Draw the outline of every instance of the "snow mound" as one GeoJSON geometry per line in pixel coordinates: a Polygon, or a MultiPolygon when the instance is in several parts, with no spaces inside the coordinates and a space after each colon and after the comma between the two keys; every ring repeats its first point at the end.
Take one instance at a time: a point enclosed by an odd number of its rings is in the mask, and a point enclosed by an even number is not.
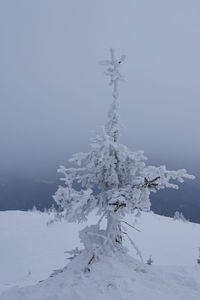
{"type": "Polygon", "coordinates": [[[142,300],[199,300],[200,290],[200,269],[198,265],[194,267],[163,267],[144,265],[126,254],[118,254],[110,256],[102,257],[91,265],[90,272],[86,271],[86,267],[90,257],[88,253],[83,252],[64,268],[61,272],[34,286],[20,288],[13,288],[3,293],[0,297],[1,300],[87,300],[134,300],[132,299],[142,300]]]}
{"type": "Polygon", "coordinates": [[[0,243],[1,247],[0,264],[0,300],[30,300],[34,299],[41,300],[65,300],[92,299],[127,300],[132,299],[153,300],[168,299],[173,300],[182,299],[200,299],[200,267],[197,263],[198,254],[200,225],[188,222],[181,222],[151,213],[142,213],[136,224],[131,214],[125,218],[128,223],[135,226],[140,232],[127,225],[127,231],[130,237],[141,251],[145,262],[152,254],[153,266],[142,266],[133,258],[138,258],[132,245],[127,240],[123,241],[131,256],[104,257],[104,260],[92,264],[90,273],[85,273],[84,269],[91,257],[83,253],[66,266],[63,272],[51,277],[53,270],[63,268],[69,260],[65,259],[71,255],[63,252],[77,247],[82,248],[78,236],[79,231],[87,225],[97,223],[97,216],[91,215],[88,222],[80,224],[61,222],[49,227],[45,224],[53,217],[45,213],[31,212],[7,211],[9,212],[0,212],[0,243]]]}

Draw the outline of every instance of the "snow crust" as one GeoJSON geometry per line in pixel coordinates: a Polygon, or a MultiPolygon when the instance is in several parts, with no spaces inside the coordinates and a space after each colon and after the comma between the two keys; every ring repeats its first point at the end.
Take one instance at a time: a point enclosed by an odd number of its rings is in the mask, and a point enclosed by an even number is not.
{"type": "MultiPolygon", "coordinates": [[[[127,300],[131,299],[152,300],[168,299],[173,300],[186,300],[200,299],[200,266],[196,262],[198,255],[200,224],[185,223],[150,213],[143,213],[136,225],[131,215],[127,216],[125,220],[138,228],[141,233],[127,226],[127,231],[142,253],[145,262],[152,254],[153,266],[141,265],[134,249],[128,240],[124,242],[131,256],[122,255],[107,257],[92,264],[90,272],[83,272],[90,258],[85,251],[69,263],[63,272],[48,278],[55,269],[61,269],[68,263],[66,251],[81,245],[78,238],[78,232],[86,225],[70,223],[63,221],[47,228],[46,223],[51,217],[47,213],[11,211],[13,212],[0,212],[0,243],[1,247],[0,266],[0,292],[4,292],[0,296],[0,300],[53,300],[104,299],[127,300]],[[13,287],[20,286],[32,285],[24,288],[13,287]],[[38,283],[41,279],[45,281],[38,283]],[[12,289],[7,290],[10,286],[12,289]]],[[[92,214],[89,218],[88,224],[95,224],[96,216],[92,214]]]]}
{"type": "Polygon", "coordinates": [[[33,300],[81,300],[87,299],[88,300],[108,300],[112,299],[119,300],[131,300],[135,299],[139,300],[156,299],[196,300],[199,299],[200,291],[200,284],[199,280],[200,270],[198,266],[186,269],[182,267],[165,268],[143,266],[127,255],[124,257],[121,255],[104,258],[100,261],[95,263],[89,273],[84,272],[85,263],[89,258],[85,252],[68,264],[68,268],[54,277],[48,279],[34,286],[19,289],[15,288],[1,296],[1,300],[22,300],[26,299],[33,300]]]}

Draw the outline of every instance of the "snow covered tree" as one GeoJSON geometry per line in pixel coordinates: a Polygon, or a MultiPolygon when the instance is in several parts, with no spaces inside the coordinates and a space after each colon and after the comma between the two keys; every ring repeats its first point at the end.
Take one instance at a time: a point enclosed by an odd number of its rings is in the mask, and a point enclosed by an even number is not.
{"type": "Polygon", "coordinates": [[[128,213],[134,213],[137,211],[150,211],[150,193],[166,188],[179,188],[173,181],[183,182],[186,179],[192,179],[195,177],[188,174],[184,168],[177,171],[168,171],[165,166],[157,167],[145,164],[147,159],[141,151],[132,152],[126,146],[119,143],[119,105],[118,101],[119,95],[118,87],[123,78],[119,70],[126,57],[123,54],[120,59],[115,59],[114,50],[110,49],[111,58],[102,62],[100,64],[106,66],[105,74],[110,77],[110,85],[113,86],[113,102],[108,114],[108,120],[101,134],[94,139],[91,145],[91,151],[87,153],[82,153],[74,154],[69,161],[76,164],[78,168],[66,168],[62,165],[57,171],[63,174],[62,180],[65,184],[60,186],[54,196],[56,203],[62,206],[64,217],[71,222],[79,222],[86,221],[90,212],[96,209],[100,219],[96,225],[88,226],[80,232],[80,238],[86,248],[91,254],[91,258],[88,265],[97,257],[102,253],[106,253],[112,251],[124,250],[122,245],[123,235],[122,227],[123,217],[128,213]],[[100,223],[105,217],[107,225],[105,229],[100,229],[100,223]],[[73,183],[78,183],[82,186],[81,190],[76,190],[73,183]]]}
{"type": "Polygon", "coordinates": [[[182,221],[183,222],[187,222],[187,221],[182,212],[180,212],[176,211],[174,215],[174,220],[182,221]]]}

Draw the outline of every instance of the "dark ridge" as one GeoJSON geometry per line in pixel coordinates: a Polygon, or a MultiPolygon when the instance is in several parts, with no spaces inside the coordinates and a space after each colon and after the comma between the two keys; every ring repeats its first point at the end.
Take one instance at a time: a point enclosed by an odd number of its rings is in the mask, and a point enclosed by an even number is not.
{"type": "MultiPolygon", "coordinates": [[[[0,180],[0,211],[11,210],[19,210],[26,211],[32,209],[34,205],[38,210],[42,211],[49,208],[53,205],[57,208],[56,204],[52,197],[59,185],[63,183],[58,180],[49,181],[45,180],[36,181],[32,179],[16,178],[0,180]]],[[[191,183],[185,182],[181,184],[179,190],[169,189],[162,190],[155,193],[151,193],[151,207],[152,211],[158,214],[166,216],[173,217],[176,211],[182,212],[186,219],[192,222],[200,223],[200,200],[199,196],[200,192],[200,188],[197,181],[191,183]]],[[[79,188],[77,184],[77,190],[79,188]]]]}

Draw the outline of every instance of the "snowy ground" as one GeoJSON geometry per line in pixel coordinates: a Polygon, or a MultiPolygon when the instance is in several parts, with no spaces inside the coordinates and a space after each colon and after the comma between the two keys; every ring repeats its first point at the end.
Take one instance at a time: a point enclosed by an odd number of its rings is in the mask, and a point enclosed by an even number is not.
{"type": "MultiPolygon", "coordinates": [[[[149,213],[144,213],[135,226],[142,231],[138,232],[127,226],[128,233],[142,252],[145,262],[151,254],[154,262],[152,267],[146,266],[144,271],[141,267],[136,268],[134,260],[119,258],[116,263],[114,258],[104,262],[101,267],[97,262],[90,274],[86,275],[78,271],[81,267],[81,262],[87,260],[87,258],[79,263],[73,262],[67,271],[47,280],[34,287],[30,287],[23,290],[11,291],[9,295],[0,297],[0,299],[15,299],[20,300],[33,299],[37,300],[56,299],[62,300],[95,299],[120,299],[125,300],[133,299],[151,299],[155,300],[166,299],[174,300],[179,299],[200,299],[200,266],[196,262],[198,255],[200,228],[200,224],[186,223],[149,213]],[[95,289],[99,292],[94,297],[95,289]],[[79,284],[79,292],[75,292],[79,284]],[[12,295],[18,295],[18,299],[12,295]],[[94,288],[90,288],[92,283],[94,288]]],[[[14,286],[23,286],[35,284],[39,281],[48,278],[52,271],[66,265],[68,256],[64,251],[80,246],[78,232],[86,223],[80,225],[63,222],[47,227],[46,223],[51,217],[46,213],[10,211],[10,212],[0,212],[0,293],[14,286]]],[[[126,245],[131,256],[136,257],[135,251],[127,240],[126,245]]],[[[133,224],[132,216],[125,218],[129,223],[133,224]]],[[[95,223],[95,217],[91,216],[89,223],[95,223]]]]}

